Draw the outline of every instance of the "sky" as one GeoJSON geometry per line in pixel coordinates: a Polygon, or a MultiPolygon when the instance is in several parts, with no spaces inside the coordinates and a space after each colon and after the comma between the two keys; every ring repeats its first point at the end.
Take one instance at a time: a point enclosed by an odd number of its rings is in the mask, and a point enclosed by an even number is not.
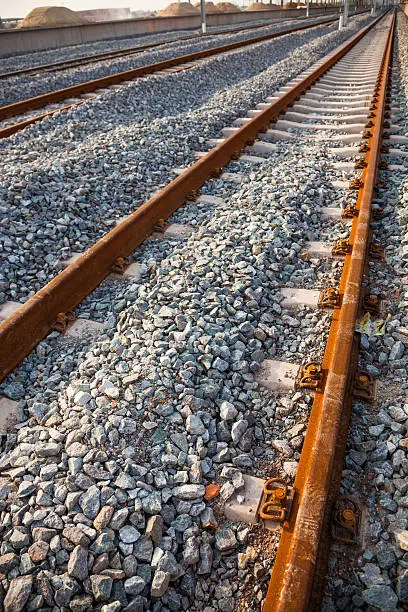
{"type": "Polygon", "coordinates": [[[131,8],[131,10],[153,10],[162,8],[168,5],[171,0],[0,0],[0,17],[23,17],[34,8],[40,6],[64,6],[73,10],[82,10],[100,8],[131,8]]]}

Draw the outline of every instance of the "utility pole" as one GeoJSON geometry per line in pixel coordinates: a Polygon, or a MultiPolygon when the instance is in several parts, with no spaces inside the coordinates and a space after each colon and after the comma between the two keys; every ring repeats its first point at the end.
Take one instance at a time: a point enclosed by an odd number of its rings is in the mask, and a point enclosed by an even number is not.
{"type": "Polygon", "coordinates": [[[306,17],[310,17],[309,16],[310,0],[306,0],[306,17]]]}
{"type": "Polygon", "coordinates": [[[347,26],[349,13],[349,0],[344,0],[344,24],[343,22],[344,27],[347,26]]]}
{"type": "Polygon", "coordinates": [[[206,21],[205,4],[205,0],[200,0],[201,10],[201,20],[202,30],[202,34],[206,34],[206,21]]]}

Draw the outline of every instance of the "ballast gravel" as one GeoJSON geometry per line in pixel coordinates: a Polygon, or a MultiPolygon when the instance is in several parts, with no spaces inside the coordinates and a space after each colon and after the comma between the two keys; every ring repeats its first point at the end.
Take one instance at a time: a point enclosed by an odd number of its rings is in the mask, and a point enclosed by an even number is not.
{"type": "Polygon", "coordinates": [[[262,101],[288,80],[339,44],[369,20],[365,15],[352,20],[346,31],[327,33],[326,27],[298,34],[222,57],[207,60],[185,73],[147,78],[128,85],[68,112],[45,120],[0,143],[1,175],[1,247],[5,257],[0,274],[0,299],[23,301],[39,289],[58,272],[61,264],[73,252],[82,252],[114,225],[116,220],[131,212],[174,177],[173,169],[194,162],[194,152],[207,149],[206,139],[219,137],[221,129],[262,101]]]}

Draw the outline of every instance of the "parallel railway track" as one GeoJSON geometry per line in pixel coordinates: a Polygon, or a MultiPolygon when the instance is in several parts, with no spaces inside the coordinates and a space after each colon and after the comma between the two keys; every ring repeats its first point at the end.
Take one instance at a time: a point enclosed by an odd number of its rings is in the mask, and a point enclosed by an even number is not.
{"type": "MultiPolygon", "coordinates": [[[[76,57],[71,59],[57,61],[52,63],[38,65],[7,72],[0,73],[0,80],[22,76],[28,74],[37,74],[60,71],[110,59],[115,59],[132,55],[161,46],[169,44],[193,40],[201,40],[205,38],[226,34],[232,34],[236,32],[258,29],[266,27],[274,24],[265,23],[253,25],[246,25],[240,28],[219,30],[214,32],[209,32],[203,35],[199,34],[190,35],[172,39],[165,39],[154,42],[121,49],[83,56],[76,57]]],[[[332,20],[329,17],[327,22],[331,24],[332,20]]]]}
{"type": "MultiPolygon", "coordinates": [[[[210,57],[283,36],[304,30],[324,24],[332,24],[338,17],[309,24],[293,27],[253,38],[235,42],[176,57],[133,69],[113,74],[27,99],[0,108],[0,121],[37,109],[66,100],[78,97],[111,87],[129,80],[133,80],[150,74],[154,74],[164,70],[187,67],[192,63],[210,57]]],[[[84,100],[78,99],[64,106],[27,119],[23,119],[13,125],[9,125],[0,129],[0,139],[5,138],[46,117],[61,111],[66,110],[84,102],[84,100]]]]}
{"type": "MultiPolygon", "coordinates": [[[[69,313],[114,270],[120,268],[139,245],[180,207],[196,199],[200,188],[251,145],[254,151],[274,149],[268,141],[316,138],[314,144],[321,145],[329,133],[331,156],[337,160],[332,165],[348,175],[360,172],[349,184],[357,199],[345,210],[330,208],[322,210],[322,225],[327,218],[341,220],[341,216],[351,224],[349,236],[339,245],[335,255],[344,262],[340,282],[327,294],[323,305],[332,309],[333,315],[322,364],[302,382],[315,394],[301,456],[292,487],[293,504],[287,511],[283,502],[282,533],[263,611],[299,612],[320,609],[325,582],[330,536],[329,525],[338,494],[351,407],[353,381],[356,375],[359,341],[355,331],[357,320],[364,313],[366,274],[369,257],[377,249],[370,226],[373,213],[372,206],[379,170],[385,116],[388,111],[395,23],[395,14],[380,17],[331,54],[285,88],[226,131],[224,139],[168,185],[96,243],[0,325],[0,378],[4,379],[55,326],[55,322],[68,322],[69,313]]],[[[285,489],[281,489],[277,499],[285,499],[285,489]]]]}

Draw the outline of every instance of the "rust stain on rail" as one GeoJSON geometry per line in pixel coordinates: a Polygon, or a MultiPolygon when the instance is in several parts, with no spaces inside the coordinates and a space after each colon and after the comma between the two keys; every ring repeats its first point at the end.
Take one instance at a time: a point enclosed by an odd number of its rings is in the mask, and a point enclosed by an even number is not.
{"type": "Polygon", "coordinates": [[[363,38],[363,37],[383,16],[379,16],[372,24],[364,28],[351,39],[330,55],[326,61],[309,75],[191,166],[91,247],[81,256],[32,297],[0,325],[0,381],[50,332],[59,313],[71,311],[109,275],[117,258],[129,256],[149,235],[159,219],[166,219],[176,210],[212,176],[214,171],[223,167],[274,120],[321,76],[363,38]]]}
{"type": "Polygon", "coordinates": [[[320,601],[316,594],[317,568],[324,572],[319,555],[327,559],[328,539],[326,532],[334,481],[338,491],[339,477],[344,456],[350,409],[349,387],[355,359],[355,329],[364,270],[366,265],[370,236],[369,220],[371,215],[371,201],[373,196],[381,150],[381,139],[387,83],[392,56],[395,22],[394,13],[376,87],[379,96],[373,132],[368,142],[369,148],[365,159],[367,166],[363,172],[363,186],[360,190],[357,201],[359,216],[354,218],[349,241],[353,246],[352,252],[346,256],[338,293],[344,296],[341,307],[334,312],[323,362],[323,370],[327,373],[324,388],[316,393],[310,417],[302,453],[294,483],[296,494],[296,503],[289,520],[284,526],[264,606],[263,612],[303,612],[320,609],[320,601]]]}

